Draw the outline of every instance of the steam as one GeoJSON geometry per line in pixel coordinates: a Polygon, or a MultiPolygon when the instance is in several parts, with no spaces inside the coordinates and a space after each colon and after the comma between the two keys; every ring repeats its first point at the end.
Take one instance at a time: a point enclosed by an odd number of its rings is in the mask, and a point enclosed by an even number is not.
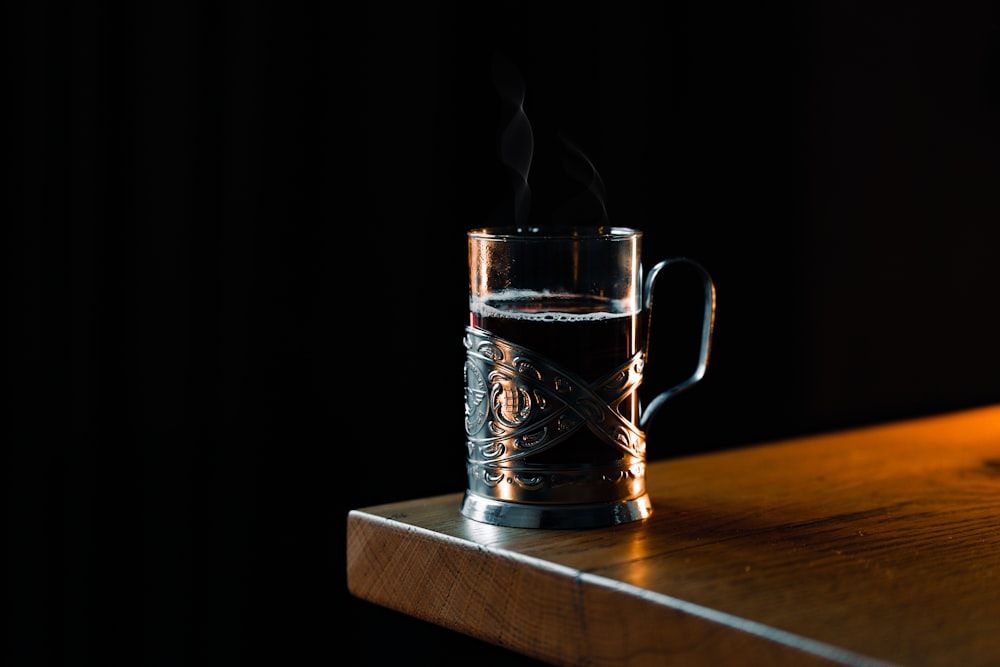
{"type": "Polygon", "coordinates": [[[501,55],[495,54],[493,60],[493,72],[494,82],[506,112],[498,140],[498,153],[501,161],[510,171],[513,189],[513,210],[507,213],[506,223],[519,227],[538,226],[538,211],[531,211],[532,205],[542,203],[542,211],[549,214],[552,223],[563,225],[607,225],[606,191],[603,181],[590,158],[574,143],[564,137],[560,137],[569,154],[562,162],[565,172],[577,183],[573,187],[561,190],[558,186],[561,180],[555,173],[543,172],[545,187],[537,191],[543,198],[534,202],[529,181],[535,150],[535,139],[532,126],[525,111],[525,84],[516,66],[501,55]],[[585,192],[578,189],[581,184],[585,187],[585,192]]]}
{"type": "Polygon", "coordinates": [[[579,182],[585,185],[587,190],[597,202],[600,207],[600,224],[605,224],[609,222],[606,205],[606,190],[602,178],[590,159],[577,145],[565,137],[561,137],[563,142],[570,150],[575,159],[568,159],[564,161],[564,165],[569,173],[579,182]]]}
{"type": "Polygon", "coordinates": [[[502,162],[513,171],[512,178],[514,190],[514,207],[513,214],[514,224],[519,226],[527,223],[530,206],[531,193],[528,178],[534,153],[534,138],[532,128],[524,109],[525,87],[518,70],[508,61],[495,54],[493,61],[493,70],[494,82],[504,102],[508,105],[511,116],[500,135],[498,150],[502,162]]]}

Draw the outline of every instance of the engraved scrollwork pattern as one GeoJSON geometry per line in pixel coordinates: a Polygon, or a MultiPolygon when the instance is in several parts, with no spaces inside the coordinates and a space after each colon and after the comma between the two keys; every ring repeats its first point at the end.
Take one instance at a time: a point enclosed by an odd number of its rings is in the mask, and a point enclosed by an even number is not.
{"type": "Polygon", "coordinates": [[[470,485],[490,493],[496,493],[501,482],[507,481],[510,488],[529,492],[542,488],[550,490],[565,487],[594,485],[624,487],[611,495],[632,495],[642,484],[645,455],[645,436],[640,429],[617,410],[618,405],[636,391],[642,379],[644,355],[640,352],[592,384],[588,384],[574,374],[532,351],[500,338],[487,331],[469,326],[466,330],[465,345],[467,352],[465,374],[467,447],[470,485]],[[587,428],[609,445],[623,450],[620,460],[593,469],[555,470],[518,462],[530,455],[551,449],[582,428],[587,428]]]}
{"type": "Polygon", "coordinates": [[[636,390],[641,380],[643,359],[641,351],[591,386],[574,375],[531,351],[494,336],[486,330],[466,327],[466,429],[470,444],[478,458],[494,460],[503,457],[516,457],[520,453],[548,448],[585,426],[610,444],[622,448],[630,456],[643,456],[644,437],[638,427],[614,409],[636,390]],[[483,438],[483,426],[488,427],[491,435],[483,438]]]}

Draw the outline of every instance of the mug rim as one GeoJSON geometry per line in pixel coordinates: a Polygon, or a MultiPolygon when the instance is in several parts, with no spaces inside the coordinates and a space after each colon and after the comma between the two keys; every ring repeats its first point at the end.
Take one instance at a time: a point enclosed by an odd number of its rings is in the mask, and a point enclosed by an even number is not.
{"type": "Polygon", "coordinates": [[[640,229],[617,226],[585,226],[563,225],[540,227],[542,226],[496,226],[475,228],[468,231],[468,237],[477,239],[526,240],[598,239],[621,240],[641,237],[643,233],[640,229]]]}

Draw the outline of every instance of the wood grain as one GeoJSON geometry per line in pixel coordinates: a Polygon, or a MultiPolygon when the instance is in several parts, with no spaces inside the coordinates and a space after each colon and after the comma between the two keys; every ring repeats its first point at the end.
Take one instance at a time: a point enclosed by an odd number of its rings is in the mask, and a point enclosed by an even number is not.
{"type": "Polygon", "coordinates": [[[348,515],[347,582],[353,595],[557,665],[817,664],[1000,665],[1000,405],[957,413],[797,439],[650,464],[646,478],[655,511],[648,520],[620,526],[580,531],[503,528],[470,521],[459,514],[460,493],[354,510],[348,515]]]}

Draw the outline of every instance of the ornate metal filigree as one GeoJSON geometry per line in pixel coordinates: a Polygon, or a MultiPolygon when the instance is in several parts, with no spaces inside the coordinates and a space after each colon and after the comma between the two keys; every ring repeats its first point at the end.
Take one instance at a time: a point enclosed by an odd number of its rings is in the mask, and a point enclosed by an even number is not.
{"type": "Polygon", "coordinates": [[[551,448],[585,426],[609,444],[622,449],[630,456],[642,456],[644,452],[644,435],[637,425],[624,417],[616,408],[638,388],[642,378],[643,355],[641,351],[591,385],[537,353],[478,328],[466,327],[467,360],[465,365],[466,423],[470,458],[502,462],[551,448]]]}
{"type": "Polygon", "coordinates": [[[470,489],[492,496],[519,499],[537,496],[542,500],[583,502],[629,496],[642,492],[645,454],[645,435],[636,424],[623,416],[617,407],[639,389],[645,357],[641,351],[591,384],[533,351],[481,329],[466,327],[465,408],[470,489]],[[532,455],[555,448],[585,427],[619,453],[591,464],[543,465],[529,462],[532,455]]]}

